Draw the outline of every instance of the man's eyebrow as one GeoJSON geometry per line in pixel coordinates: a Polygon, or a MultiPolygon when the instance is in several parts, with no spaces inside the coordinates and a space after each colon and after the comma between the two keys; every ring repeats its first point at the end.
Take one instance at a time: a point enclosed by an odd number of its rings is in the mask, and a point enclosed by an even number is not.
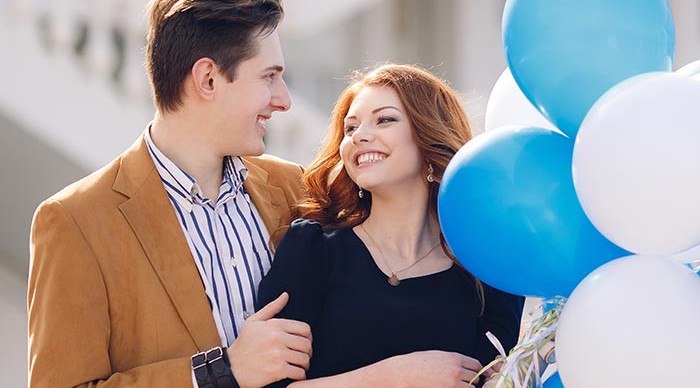
{"type": "Polygon", "coordinates": [[[284,71],[284,67],[280,65],[275,65],[267,67],[262,71],[266,72],[269,71],[273,71],[280,72],[280,73],[284,71]]]}

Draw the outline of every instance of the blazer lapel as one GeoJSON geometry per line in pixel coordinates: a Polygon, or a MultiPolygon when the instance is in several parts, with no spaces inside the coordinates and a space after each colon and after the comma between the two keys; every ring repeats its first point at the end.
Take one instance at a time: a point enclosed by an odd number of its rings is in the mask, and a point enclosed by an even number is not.
{"type": "Polygon", "coordinates": [[[271,235],[280,228],[284,226],[283,215],[288,214],[288,206],[283,189],[269,182],[269,175],[267,171],[250,160],[244,157],[245,164],[248,169],[248,176],[244,183],[244,187],[250,196],[268,231],[271,235]]]}
{"type": "Polygon", "coordinates": [[[124,156],[113,188],[129,197],[119,208],[133,230],[143,249],[198,348],[203,351],[220,342],[210,307],[200,276],[184,234],[146,147],[144,139],[140,139],[124,156]]]}

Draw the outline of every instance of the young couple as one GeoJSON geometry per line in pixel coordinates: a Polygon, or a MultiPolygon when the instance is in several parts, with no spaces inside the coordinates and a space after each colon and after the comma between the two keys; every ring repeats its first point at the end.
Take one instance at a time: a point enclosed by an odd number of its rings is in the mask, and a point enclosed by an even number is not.
{"type": "Polygon", "coordinates": [[[448,161],[471,136],[467,119],[454,92],[440,80],[417,67],[392,65],[379,67],[347,88],[337,102],[325,148],[304,173],[300,166],[264,154],[265,123],[274,112],[289,110],[291,102],[283,77],[284,63],[276,28],[284,13],[278,0],[152,0],[149,9],[147,67],[158,112],[139,140],[113,162],[41,203],[32,222],[29,291],[29,386],[259,387],[273,383],[317,386],[393,386],[468,387],[473,376],[497,354],[483,333],[491,330],[508,348],[516,343],[523,298],[502,293],[480,282],[454,262],[440,231],[436,213],[437,188],[448,161]],[[275,253],[270,246],[285,234],[275,253]]]}

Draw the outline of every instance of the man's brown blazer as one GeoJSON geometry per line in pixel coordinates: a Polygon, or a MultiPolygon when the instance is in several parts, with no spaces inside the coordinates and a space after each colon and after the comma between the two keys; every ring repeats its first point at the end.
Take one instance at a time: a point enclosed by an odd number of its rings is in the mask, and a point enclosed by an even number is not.
{"type": "MultiPolygon", "coordinates": [[[[29,385],[34,387],[100,386],[191,387],[190,355],[219,345],[220,341],[200,276],[183,232],[144,141],[141,137],[135,144],[108,166],[69,186],[40,205],[33,219],[30,247],[30,269],[28,293],[29,335],[29,385]]],[[[244,185],[271,234],[288,223],[289,209],[301,196],[301,167],[274,157],[243,158],[250,172],[244,185]]]]}

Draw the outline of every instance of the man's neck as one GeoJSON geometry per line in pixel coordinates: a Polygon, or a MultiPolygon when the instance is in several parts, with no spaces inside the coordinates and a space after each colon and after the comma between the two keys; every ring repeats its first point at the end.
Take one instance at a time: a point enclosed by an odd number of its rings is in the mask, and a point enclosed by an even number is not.
{"type": "Polygon", "coordinates": [[[207,128],[203,127],[201,123],[191,119],[185,113],[176,113],[157,114],[150,128],[150,134],[153,141],[160,151],[181,169],[195,179],[206,197],[215,200],[218,196],[223,174],[223,155],[217,155],[216,150],[212,148],[207,128]]]}

